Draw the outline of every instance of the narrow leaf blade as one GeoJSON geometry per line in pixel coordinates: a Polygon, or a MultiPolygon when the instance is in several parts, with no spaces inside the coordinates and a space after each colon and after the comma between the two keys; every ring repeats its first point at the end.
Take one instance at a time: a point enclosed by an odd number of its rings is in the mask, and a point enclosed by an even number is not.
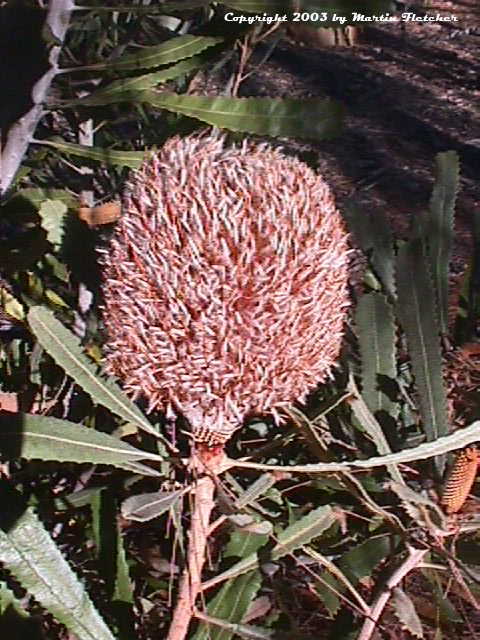
{"type": "Polygon", "coordinates": [[[410,358],[419,396],[419,405],[424,430],[428,440],[432,440],[447,433],[446,395],[442,375],[442,359],[440,347],[440,333],[436,315],[433,290],[422,240],[416,237],[401,247],[397,259],[396,270],[398,290],[398,299],[397,314],[407,337],[410,358]]]}
{"type": "Polygon", "coordinates": [[[115,60],[89,65],[88,69],[100,70],[104,69],[115,72],[132,71],[151,68],[171,64],[198,54],[206,49],[215,45],[223,41],[223,38],[191,35],[177,36],[159,45],[144,48],[137,53],[125,55],[115,60]]]}
{"type": "Polygon", "coordinates": [[[124,468],[124,464],[128,464],[142,459],[161,461],[162,457],[138,449],[108,434],[64,420],[45,416],[6,412],[0,412],[0,452],[6,459],[35,459],[47,461],[104,464],[124,468]]]}
{"type": "MultiPolygon", "coordinates": [[[[314,538],[319,536],[331,526],[335,521],[335,517],[332,509],[328,506],[322,506],[313,510],[285,529],[278,536],[278,542],[273,548],[270,553],[271,561],[275,561],[292,552],[302,546],[307,544],[314,538]]],[[[226,580],[243,574],[257,567],[258,565],[258,558],[256,554],[251,554],[221,574],[209,580],[203,585],[205,589],[209,588],[226,580]]]]}
{"type": "Polygon", "coordinates": [[[313,99],[307,101],[290,99],[209,97],[171,94],[157,94],[146,91],[139,98],[154,106],[198,119],[211,125],[231,130],[274,137],[300,137],[320,139],[330,138],[340,133],[343,117],[343,107],[334,101],[313,99]]]}
{"type": "Polygon", "coordinates": [[[448,334],[448,303],[449,273],[452,247],[454,214],[455,202],[458,190],[459,174],[459,161],[458,154],[454,151],[436,154],[436,180],[430,201],[428,221],[426,226],[429,251],[429,260],[435,293],[440,327],[443,334],[448,334]]]}
{"type": "Polygon", "coordinates": [[[159,516],[173,507],[181,495],[185,493],[183,489],[170,492],[160,491],[136,495],[126,499],[121,506],[122,516],[126,519],[142,522],[150,520],[159,516]]]}
{"type": "Polygon", "coordinates": [[[28,509],[7,532],[0,530],[0,561],[28,592],[49,612],[81,640],[114,640],[114,637],[93,605],[84,587],[73,572],[46,530],[33,511],[28,509]]]}
{"type": "Polygon", "coordinates": [[[49,310],[40,306],[30,308],[28,319],[32,331],[42,346],[57,363],[85,392],[89,394],[93,401],[105,407],[126,421],[132,422],[145,431],[157,437],[159,435],[134,403],[129,400],[112,380],[102,378],[97,373],[95,365],[91,362],[83,352],[76,336],[60,323],[49,310]]]}
{"type": "Polygon", "coordinates": [[[363,295],[358,304],[355,314],[355,320],[361,357],[362,375],[362,395],[368,407],[372,413],[383,410],[390,414],[393,408],[393,404],[380,388],[378,379],[379,375],[394,379],[396,375],[396,341],[394,320],[392,310],[385,297],[377,292],[363,295]]]}

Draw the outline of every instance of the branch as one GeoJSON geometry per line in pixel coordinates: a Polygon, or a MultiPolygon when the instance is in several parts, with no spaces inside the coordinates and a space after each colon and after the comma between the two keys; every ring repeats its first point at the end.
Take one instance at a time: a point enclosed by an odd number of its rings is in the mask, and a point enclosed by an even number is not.
{"type": "Polygon", "coordinates": [[[375,600],[365,621],[357,640],[370,640],[371,637],[394,588],[413,570],[420,566],[424,557],[428,553],[428,549],[417,549],[409,546],[409,555],[405,561],[393,574],[388,580],[381,592],[375,600]]]}
{"type": "Polygon", "coordinates": [[[185,640],[195,609],[195,602],[202,589],[202,583],[201,576],[207,553],[207,544],[211,515],[215,505],[215,482],[214,477],[226,470],[230,465],[225,456],[222,447],[220,451],[201,450],[190,459],[190,467],[195,468],[201,473],[207,473],[197,482],[194,498],[194,503],[189,533],[189,539],[186,565],[182,579],[179,594],[167,640],[185,640]]]}

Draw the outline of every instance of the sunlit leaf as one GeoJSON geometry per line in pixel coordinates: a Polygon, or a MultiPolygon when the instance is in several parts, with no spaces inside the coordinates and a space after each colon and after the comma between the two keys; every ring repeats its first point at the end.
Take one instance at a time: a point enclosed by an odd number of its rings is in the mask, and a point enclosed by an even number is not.
{"type": "Polygon", "coordinates": [[[40,343],[47,352],[82,389],[91,396],[92,400],[104,406],[128,422],[133,422],[146,431],[158,437],[158,434],[134,403],[129,400],[112,380],[103,378],[99,374],[97,368],[85,355],[76,336],[60,323],[49,310],[40,306],[30,308],[28,319],[31,329],[40,343]]]}
{"type": "Polygon", "coordinates": [[[122,151],[70,143],[57,140],[35,140],[36,143],[52,147],[65,154],[77,156],[84,159],[100,162],[108,166],[123,166],[139,170],[144,160],[146,152],[128,151],[122,151]]]}
{"type": "Polygon", "coordinates": [[[422,624],[416,611],[413,601],[405,591],[399,587],[395,587],[393,590],[393,601],[395,613],[404,628],[413,636],[417,638],[424,638],[422,624]]]}
{"type": "Polygon", "coordinates": [[[181,35],[173,38],[161,44],[140,49],[137,53],[131,54],[126,54],[114,60],[94,64],[87,67],[90,70],[105,70],[115,73],[124,71],[141,70],[175,63],[183,59],[191,57],[198,54],[208,48],[220,43],[224,39],[217,37],[210,37],[190,35],[181,35]]]}
{"type": "Polygon", "coordinates": [[[39,604],[49,612],[80,640],[114,640],[114,637],[92,603],[84,586],[73,572],[49,534],[33,511],[29,509],[6,531],[0,529],[0,560],[3,565],[39,604]]]}
{"type": "Polygon", "coordinates": [[[332,138],[341,131],[344,108],[337,102],[312,98],[307,100],[263,98],[235,98],[165,94],[157,94],[151,91],[144,91],[138,98],[154,106],[195,118],[214,126],[231,130],[274,137],[301,137],[317,139],[332,138]]]}
{"type": "Polygon", "coordinates": [[[66,204],[59,200],[52,200],[48,199],[41,204],[38,213],[41,219],[41,224],[47,234],[47,238],[50,243],[56,247],[59,247],[61,243],[64,231],[63,227],[64,223],[65,215],[68,209],[66,204]]]}
{"type": "Polygon", "coordinates": [[[142,522],[150,520],[159,516],[170,509],[185,492],[183,489],[170,492],[161,491],[136,495],[129,498],[124,501],[121,508],[122,516],[126,519],[142,522]]]}
{"type": "Polygon", "coordinates": [[[69,421],[51,417],[21,413],[0,412],[0,452],[8,459],[36,459],[53,461],[112,465],[123,468],[125,463],[143,460],[161,461],[161,456],[140,450],[110,435],[69,421]]]}

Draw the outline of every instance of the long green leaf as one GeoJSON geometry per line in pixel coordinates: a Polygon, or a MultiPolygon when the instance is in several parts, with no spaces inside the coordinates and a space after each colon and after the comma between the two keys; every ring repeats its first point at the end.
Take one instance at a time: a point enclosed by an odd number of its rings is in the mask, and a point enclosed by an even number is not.
{"type": "Polygon", "coordinates": [[[339,103],[329,100],[312,99],[308,100],[257,98],[233,98],[196,96],[172,94],[157,94],[152,91],[144,91],[138,99],[154,106],[195,118],[214,126],[231,130],[274,137],[301,137],[317,139],[331,138],[339,133],[342,126],[343,108],[339,103]]]}
{"type": "Polygon", "coordinates": [[[430,267],[434,286],[440,328],[443,334],[448,334],[449,302],[448,290],[449,286],[449,275],[452,245],[455,201],[457,196],[459,176],[459,163],[458,154],[454,151],[436,154],[436,180],[430,201],[428,221],[426,225],[430,267]]]}
{"type": "Polygon", "coordinates": [[[126,519],[142,522],[148,521],[159,516],[171,508],[186,491],[180,488],[179,490],[167,492],[161,491],[150,493],[139,494],[126,499],[121,506],[122,516],[126,519]]]}
{"type": "Polygon", "coordinates": [[[431,442],[427,442],[412,448],[383,456],[374,457],[363,460],[356,460],[340,463],[323,463],[285,466],[257,463],[240,460],[234,462],[234,466],[240,468],[246,468],[270,471],[281,471],[291,473],[323,473],[348,471],[354,469],[371,469],[376,467],[407,463],[430,458],[448,453],[455,450],[463,448],[480,441],[480,421],[476,421],[467,427],[431,442]]]}
{"type": "Polygon", "coordinates": [[[396,274],[398,293],[397,314],[406,335],[413,373],[415,378],[419,399],[419,405],[424,430],[428,440],[432,440],[447,433],[446,395],[443,381],[439,331],[434,300],[433,290],[422,240],[418,238],[413,238],[401,248],[397,257],[396,274]]]}
{"type": "Polygon", "coordinates": [[[398,586],[393,589],[393,601],[395,614],[401,623],[403,628],[407,630],[409,634],[417,638],[424,638],[423,629],[421,621],[416,611],[414,603],[406,592],[398,586]]]}
{"type": "Polygon", "coordinates": [[[114,60],[98,63],[82,68],[88,70],[107,70],[115,73],[120,72],[146,69],[175,63],[183,59],[191,57],[200,53],[206,49],[215,45],[223,41],[223,39],[218,37],[210,37],[190,35],[181,35],[173,38],[159,45],[143,48],[138,53],[128,54],[114,60]]]}
{"type": "MultiPolygon", "coordinates": [[[[269,553],[269,560],[273,562],[294,551],[300,547],[307,544],[313,539],[319,536],[327,530],[335,521],[335,516],[330,506],[322,506],[313,510],[282,531],[277,538],[277,543],[269,553]]],[[[234,578],[258,567],[259,561],[257,553],[250,555],[239,562],[229,569],[204,583],[203,588],[207,589],[228,579],[234,578]]]]}
{"type": "Polygon", "coordinates": [[[362,378],[362,395],[368,407],[373,414],[377,411],[385,411],[390,414],[395,404],[380,389],[378,376],[385,376],[392,379],[396,378],[396,341],[394,320],[392,310],[385,297],[379,293],[370,293],[363,296],[358,303],[355,315],[355,321],[361,358],[362,378]]]}
{"type": "MultiPolygon", "coordinates": [[[[349,402],[354,416],[360,425],[373,441],[379,454],[387,455],[391,453],[391,449],[380,425],[371,412],[361,396],[353,378],[351,376],[347,388],[351,391],[352,397],[349,402]]],[[[396,465],[389,465],[387,468],[393,480],[400,484],[404,484],[403,479],[396,465]]]]}
{"type": "Polygon", "coordinates": [[[134,151],[121,151],[63,142],[58,140],[34,140],[35,143],[52,147],[63,153],[80,157],[84,159],[101,162],[108,166],[123,166],[138,170],[142,165],[147,151],[138,152],[134,151]]]}
{"type": "Polygon", "coordinates": [[[100,464],[112,465],[121,468],[125,468],[125,464],[144,459],[160,462],[162,458],[158,455],[140,450],[108,434],[100,432],[82,425],[51,417],[20,413],[0,412],[0,452],[5,458],[12,459],[24,458],[29,460],[34,459],[49,461],[100,464]]]}
{"type": "Polygon", "coordinates": [[[382,211],[373,214],[362,210],[355,202],[351,201],[344,207],[344,213],[349,229],[360,249],[366,254],[370,254],[369,261],[374,272],[380,280],[386,292],[394,299],[395,296],[394,261],[393,243],[387,214],[382,211]]]}
{"type": "Polygon", "coordinates": [[[366,576],[370,576],[374,570],[391,552],[392,539],[390,534],[380,534],[382,535],[371,536],[350,550],[342,556],[340,563],[340,567],[350,581],[354,584],[366,576]]]}
{"type": "Polygon", "coordinates": [[[114,637],[92,603],[83,585],[75,575],[45,528],[33,511],[29,508],[7,532],[0,530],[0,560],[4,566],[39,604],[49,612],[81,640],[114,640],[114,637]]]}
{"type": "MultiPolygon", "coordinates": [[[[255,597],[261,585],[262,580],[260,572],[256,570],[247,573],[232,580],[226,582],[208,605],[208,615],[216,618],[221,619],[230,624],[236,624],[241,623],[251,603],[255,597]]],[[[222,628],[218,627],[214,629],[201,624],[197,632],[191,640],[231,640],[235,633],[229,628],[222,628]]]]}
{"type": "Polygon", "coordinates": [[[68,105],[103,105],[123,101],[136,102],[138,99],[138,92],[153,88],[160,84],[181,76],[194,70],[201,68],[205,63],[205,58],[198,56],[185,60],[177,64],[157,72],[146,74],[139,77],[119,79],[81,99],[69,102],[68,105]]]}
{"type": "Polygon", "coordinates": [[[93,401],[107,408],[126,421],[132,422],[148,433],[159,437],[158,433],[150,424],[146,418],[134,403],[130,401],[116,384],[112,380],[103,378],[97,373],[97,369],[84,353],[76,336],[61,324],[49,310],[41,306],[36,306],[29,309],[28,320],[32,331],[42,346],[57,363],[85,392],[89,394],[93,401]]]}

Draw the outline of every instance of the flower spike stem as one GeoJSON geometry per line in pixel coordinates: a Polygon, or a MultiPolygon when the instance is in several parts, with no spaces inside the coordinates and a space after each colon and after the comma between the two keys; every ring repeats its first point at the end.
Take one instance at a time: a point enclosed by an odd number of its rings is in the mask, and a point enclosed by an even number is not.
{"type": "Polygon", "coordinates": [[[207,548],[210,518],[215,504],[215,482],[212,476],[217,475],[224,470],[225,456],[222,450],[215,449],[211,453],[209,449],[202,449],[192,457],[190,467],[206,474],[198,480],[194,494],[194,501],[189,534],[187,561],[180,587],[179,594],[167,640],[184,640],[187,636],[189,626],[194,613],[196,600],[201,590],[201,576],[207,553],[207,548]]]}

